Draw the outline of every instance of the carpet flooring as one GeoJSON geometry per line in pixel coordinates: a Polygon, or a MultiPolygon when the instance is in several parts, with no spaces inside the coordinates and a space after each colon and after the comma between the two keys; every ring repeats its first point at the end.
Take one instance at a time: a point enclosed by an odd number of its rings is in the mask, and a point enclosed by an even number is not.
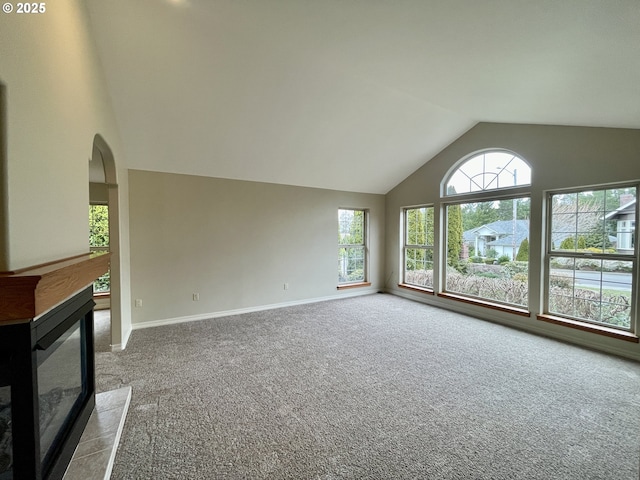
{"type": "Polygon", "coordinates": [[[94,313],[94,348],[96,353],[111,352],[110,310],[96,310],[94,313]]]}
{"type": "Polygon", "coordinates": [[[365,296],[134,331],[125,352],[97,352],[97,378],[98,392],[131,385],[133,396],[111,479],[638,479],[640,459],[640,364],[385,294],[365,296]]]}

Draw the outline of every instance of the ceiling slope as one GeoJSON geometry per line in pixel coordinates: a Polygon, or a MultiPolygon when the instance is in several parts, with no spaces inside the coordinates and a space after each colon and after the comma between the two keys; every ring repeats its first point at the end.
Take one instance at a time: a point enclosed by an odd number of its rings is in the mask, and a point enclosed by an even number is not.
{"type": "Polygon", "coordinates": [[[640,128],[640,3],[636,0],[536,0],[396,0],[392,2],[380,0],[86,0],[91,22],[130,168],[384,194],[479,121],[640,128]]]}

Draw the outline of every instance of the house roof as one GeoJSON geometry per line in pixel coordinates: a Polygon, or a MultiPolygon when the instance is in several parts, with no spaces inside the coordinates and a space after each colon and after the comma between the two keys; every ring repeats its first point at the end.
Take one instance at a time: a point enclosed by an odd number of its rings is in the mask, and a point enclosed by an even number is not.
{"type": "Polygon", "coordinates": [[[637,0],[550,0],[528,1],[498,0],[404,0],[386,1],[336,0],[308,1],[282,0],[86,0],[91,25],[121,135],[123,151],[130,168],[384,194],[478,122],[492,122],[640,128],[639,78],[640,4],[637,0]]]}
{"type": "Polygon", "coordinates": [[[635,210],[636,198],[622,205],[615,210],[604,216],[605,220],[614,219],[622,215],[635,214],[635,210]]]}
{"type": "MultiPolygon", "coordinates": [[[[513,221],[507,220],[505,221],[498,221],[483,225],[479,227],[463,232],[463,241],[472,245],[474,244],[477,234],[484,229],[490,230],[493,234],[499,238],[486,244],[490,246],[510,246],[514,245],[513,234],[514,225],[513,221]]],[[[515,223],[516,234],[515,232],[515,245],[519,246],[522,241],[529,236],[529,220],[517,220],[515,223]]]]}

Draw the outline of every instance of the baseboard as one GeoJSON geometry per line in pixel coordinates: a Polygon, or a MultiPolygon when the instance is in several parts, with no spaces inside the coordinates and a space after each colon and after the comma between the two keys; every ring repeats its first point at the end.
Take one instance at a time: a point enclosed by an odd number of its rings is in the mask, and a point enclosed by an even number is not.
{"type": "Polygon", "coordinates": [[[203,313],[194,315],[178,317],[134,323],[132,325],[132,330],[156,327],[210,319],[256,312],[319,302],[378,293],[378,289],[372,288],[349,290],[336,295],[272,304],[222,311],[203,313]]]}

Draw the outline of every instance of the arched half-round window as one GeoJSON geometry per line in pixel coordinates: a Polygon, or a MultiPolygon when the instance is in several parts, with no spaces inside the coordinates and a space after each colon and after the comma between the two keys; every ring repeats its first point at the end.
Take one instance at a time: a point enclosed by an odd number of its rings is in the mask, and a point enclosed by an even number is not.
{"type": "Polygon", "coordinates": [[[450,195],[510,188],[531,185],[531,169],[527,162],[512,152],[501,150],[492,150],[478,153],[463,161],[451,174],[446,184],[445,195],[450,195]]]}

